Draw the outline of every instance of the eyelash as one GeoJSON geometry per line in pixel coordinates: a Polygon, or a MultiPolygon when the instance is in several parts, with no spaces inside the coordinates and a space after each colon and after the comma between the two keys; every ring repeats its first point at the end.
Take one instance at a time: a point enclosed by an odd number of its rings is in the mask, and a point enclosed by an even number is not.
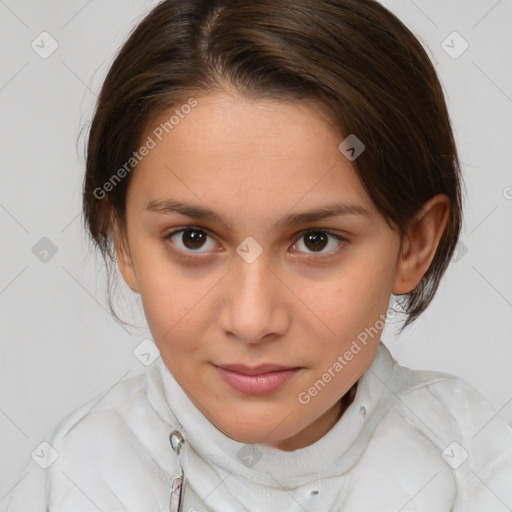
{"type": "MultiPolygon", "coordinates": [[[[322,260],[331,257],[339,252],[345,243],[349,242],[346,238],[327,229],[315,228],[310,228],[299,233],[299,236],[295,239],[298,241],[293,244],[294,246],[301,238],[310,233],[324,233],[332,237],[342,244],[334,250],[327,253],[305,253],[313,256],[306,256],[306,259],[322,260]]],[[[168,245],[172,237],[177,234],[189,231],[197,231],[203,233],[212,238],[215,238],[206,229],[195,226],[186,226],[174,230],[164,235],[161,240],[164,245],[168,245]]],[[[182,249],[177,249],[179,255],[183,258],[191,260],[197,260],[198,257],[203,257],[205,254],[197,253],[192,254],[181,250],[182,249]]]]}

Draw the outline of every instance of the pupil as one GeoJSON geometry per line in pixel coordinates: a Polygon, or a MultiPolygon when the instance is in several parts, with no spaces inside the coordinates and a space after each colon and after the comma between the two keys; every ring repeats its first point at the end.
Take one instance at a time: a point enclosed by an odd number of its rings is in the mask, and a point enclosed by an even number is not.
{"type": "Polygon", "coordinates": [[[190,231],[183,232],[183,239],[185,246],[190,249],[197,249],[201,247],[204,243],[205,233],[197,231],[190,231]]]}
{"type": "Polygon", "coordinates": [[[317,233],[311,233],[306,235],[306,244],[308,248],[314,251],[318,251],[322,250],[325,246],[325,241],[326,243],[327,238],[325,234],[316,232],[317,233]],[[308,243],[312,243],[312,247],[309,246],[308,243]]]}

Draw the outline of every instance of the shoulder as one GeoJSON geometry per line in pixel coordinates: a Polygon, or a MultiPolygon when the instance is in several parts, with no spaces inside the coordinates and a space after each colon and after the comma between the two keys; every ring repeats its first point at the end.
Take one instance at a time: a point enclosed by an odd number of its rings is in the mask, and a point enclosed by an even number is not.
{"type": "Polygon", "coordinates": [[[151,464],[156,463],[166,469],[170,462],[165,455],[169,451],[169,435],[173,426],[163,419],[153,406],[148,396],[148,387],[157,374],[156,368],[149,367],[145,372],[120,382],[96,396],[64,418],[56,427],[49,436],[55,449],[62,451],[64,457],[68,454],[72,455],[74,464],[78,463],[78,458],[82,456],[90,460],[92,454],[98,454],[97,463],[107,464],[118,459],[116,455],[122,453],[124,458],[132,456],[140,463],[141,458],[151,459],[151,464]]]}
{"type": "MultiPolygon", "coordinates": [[[[393,390],[398,400],[404,408],[410,407],[415,410],[425,418],[425,422],[432,420],[439,424],[453,427],[457,426],[459,431],[472,436],[488,423],[498,417],[497,412],[489,401],[480,392],[460,377],[448,373],[424,370],[415,370],[396,364],[396,370],[393,382],[393,390]]],[[[498,423],[502,423],[507,433],[511,428],[500,417],[498,423]]]]}
{"type": "Polygon", "coordinates": [[[480,505],[485,508],[491,501],[499,507],[499,502],[512,505],[512,487],[510,483],[512,476],[512,427],[505,422],[487,399],[476,389],[461,378],[447,373],[415,370],[395,364],[395,368],[392,389],[395,396],[393,411],[423,439],[428,441],[438,452],[442,461],[451,469],[471,509],[478,510],[480,505]]]}
{"type": "Polygon", "coordinates": [[[480,392],[458,376],[443,372],[427,370],[415,370],[400,364],[393,358],[387,347],[382,346],[380,352],[380,364],[377,369],[381,375],[378,379],[380,387],[385,387],[392,398],[393,410],[413,420],[413,423],[426,424],[435,423],[442,434],[442,429],[450,431],[469,434],[496,416],[496,412],[491,404],[480,392]]]}
{"type": "Polygon", "coordinates": [[[124,424],[130,422],[137,410],[146,405],[146,375],[142,373],[117,383],[111,387],[106,389],[90,399],[85,403],[62,418],[46,436],[46,441],[56,448],[66,446],[75,436],[81,436],[83,441],[87,440],[90,436],[94,436],[97,430],[101,427],[102,438],[108,437],[113,431],[117,430],[124,424]]]}
{"type": "Polygon", "coordinates": [[[16,488],[11,499],[9,511],[24,510],[46,510],[42,504],[52,504],[55,510],[72,505],[79,511],[84,489],[89,496],[95,496],[97,501],[116,509],[117,502],[110,503],[120,482],[132,489],[142,489],[141,502],[151,503],[168,488],[166,473],[175,473],[176,462],[168,440],[172,426],[165,422],[153,407],[148,397],[148,382],[155,373],[150,367],[145,372],[117,383],[96,396],[66,416],[48,433],[32,455],[32,459],[24,471],[25,477],[16,488]]]}

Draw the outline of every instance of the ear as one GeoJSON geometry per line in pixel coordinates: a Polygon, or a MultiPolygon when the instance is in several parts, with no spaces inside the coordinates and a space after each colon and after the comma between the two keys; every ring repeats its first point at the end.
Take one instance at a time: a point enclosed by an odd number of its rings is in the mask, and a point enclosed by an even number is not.
{"type": "Polygon", "coordinates": [[[134,292],[139,293],[137,279],[133,263],[128,244],[127,233],[121,229],[117,220],[113,214],[112,220],[114,244],[117,257],[117,263],[121,274],[128,287],[134,292]]]}
{"type": "Polygon", "coordinates": [[[403,240],[392,293],[398,295],[409,293],[414,289],[427,271],[434,257],[448,220],[450,201],[446,195],[440,194],[435,196],[425,203],[418,214],[412,219],[403,240]]]}

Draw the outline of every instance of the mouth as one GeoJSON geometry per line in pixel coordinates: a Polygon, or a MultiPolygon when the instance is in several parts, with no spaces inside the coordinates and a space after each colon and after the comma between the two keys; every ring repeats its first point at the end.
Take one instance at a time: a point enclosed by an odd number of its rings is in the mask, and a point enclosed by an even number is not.
{"type": "Polygon", "coordinates": [[[222,380],[235,390],[244,394],[261,396],[273,392],[280,388],[298,373],[302,369],[298,367],[287,367],[272,365],[262,365],[255,367],[250,367],[242,365],[226,365],[220,366],[214,365],[215,369],[222,380]]]}

